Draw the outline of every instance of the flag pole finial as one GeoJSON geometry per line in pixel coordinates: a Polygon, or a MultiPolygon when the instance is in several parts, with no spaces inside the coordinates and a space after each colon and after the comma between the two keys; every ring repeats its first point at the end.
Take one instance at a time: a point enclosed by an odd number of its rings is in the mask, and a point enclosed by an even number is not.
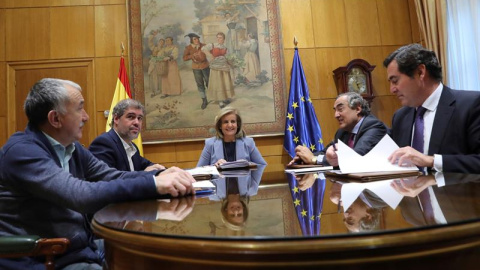
{"type": "Polygon", "coordinates": [[[121,57],[124,57],[124,53],[125,49],[123,42],[121,42],[121,57]]]}
{"type": "Polygon", "coordinates": [[[293,42],[295,46],[296,49],[297,47],[298,41],[296,36],[294,36],[294,38],[293,42]]]}

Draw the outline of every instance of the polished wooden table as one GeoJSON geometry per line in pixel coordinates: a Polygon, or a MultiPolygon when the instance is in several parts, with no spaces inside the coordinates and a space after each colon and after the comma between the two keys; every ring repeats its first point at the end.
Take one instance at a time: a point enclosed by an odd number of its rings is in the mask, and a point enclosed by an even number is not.
{"type": "Polygon", "coordinates": [[[345,179],[323,179],[322,174],[295,175],[279,173],[280,177],[273,179],[268,175],[263,175],[262,169],[230,175],[231,177],[214,180],[216,192],[195,197],[133,202],[111,205],[96,213],[93,220],[93,231],[105,239],[106,259],[110,270],[123,269],[295,269],[305,268],[341,269],[477,269],[480,259],[480,175],[445,174],[385,180],[366,184],[350,183],[345,179]],[[425,192],[430,195],[434,211],[433,221],[428,221],[431,217],[425,217],[428,207],[422,204],[420,199],[425,192]]]}

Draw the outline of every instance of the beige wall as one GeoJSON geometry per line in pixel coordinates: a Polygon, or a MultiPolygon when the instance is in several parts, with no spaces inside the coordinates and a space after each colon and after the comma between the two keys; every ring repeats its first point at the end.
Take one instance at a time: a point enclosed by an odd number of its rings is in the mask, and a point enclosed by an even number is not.
{"type": "MultiPolygon", "coordinates": [[[[103,111],[109,109],[117,76],[122,41],[127,47],[128,40],[126,0],[0,0],[0,144],[4,144],[7,138],[15,131],[24,129],[21,110],[25,93],[34,82],[44,76],[62,76],[67,79],[78,79],[84,88],[90,120],[82,142],[86,145],[104,130],[105,122],[103,111]]],[[[389,93],[385,70],[382,65],[383,59],[393,50],[401,45],[420,41],[413,0],[279,0],[285,64],[285,74],[289,74],[294,52],[293,37],[297,36],[299,51],[314,104],[324,135],[324,141],[331,140],[337,127],[332,108],[334,98],[337,94],[332,71],[337,67],[346,65],[352,58],[363,58],[376,67],[372,74],[375,98],[372,105],[372,112],[389,126],[392,113],[400,106],[396,98],[389,93]]],[[[152,160],[169,166],[174,164],[186,168],[194,166],[203,147],[203,141],[149,145],[144,145],[146,157],[152,160]]],[[[265,173],[273,176],[289,159],[283,150],[283,136],[254,138],[260,150],[269,164],[265,173]]],[[[288,75],[286,79],[288,86],[290,79],[288,75]]],[[[128,47],[126,55],[128,61],[128,47]]]]}

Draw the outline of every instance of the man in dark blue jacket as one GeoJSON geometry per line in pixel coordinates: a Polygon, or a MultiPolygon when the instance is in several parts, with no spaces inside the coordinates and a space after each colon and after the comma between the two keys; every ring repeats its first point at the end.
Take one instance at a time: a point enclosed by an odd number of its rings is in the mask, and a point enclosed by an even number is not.
{"type": "Polygon", "coordinates": [[[113,168],[124,171],[163,170],[164,166],[153,163],[147,159],[143,158],[139,153],[138,147],[132,141],[137,138],[141,130],[145,112],[144,107],[140,102],[132,99],[126,99],[121,101],[113,108],[112,116],[111,129],[107,132],[100,135],[92,142],[89,148],[90,152],[99,159],[103,161],[113,168]]]}
{"type": "MultiPolygon", "coordinates": [[[[25,131],[14,133],[0,151],[0,236],[29,235],[37,235],[48,238],[65,237],[70,240],[70,245],[66,253],[56,257],[56,268],[73,267],[77,269],[101,269],[101,258],[86,216],[109,204],[123,201],[154,198],[161,194],[169,194],[179,196],[191,193],[194,180],[190,174],[178,168],[171,168],[156,176],[151,172],[122,172],[109,167],[95,157],[78,142],[82,135],[82,127],[89,118],[84,109],[84,102],[79,85],[70,81],[55,79],[42,79],[32,87],[26,99],[24,106],[29,122],[25,131]]],[[[39,258],[24,257],[17,259],[0,259],[0,269],[44,269],[43,261],[39,258]]]]}

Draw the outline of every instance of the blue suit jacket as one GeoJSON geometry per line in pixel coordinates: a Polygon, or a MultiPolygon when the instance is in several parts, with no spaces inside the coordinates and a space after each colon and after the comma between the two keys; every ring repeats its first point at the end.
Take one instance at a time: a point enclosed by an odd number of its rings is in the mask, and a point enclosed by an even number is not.
{"type": "MultiPolygon", "coordinates": [[[[126,171],[130,171],[130,167],[126,152],[122,142],[120,138],[117,134],[113,128],[107,132],[102,134],[95,139],[91,144],[89,148],[90,152],[99,159],[105,162],[109,166],[118,170],[126,171]]],[[[142,171],[149,166],[154,164],[152,162],[144,158],[139,154],[138,147],[133,143],[134,147],[137,148],[137,152],[132,156],[132,160],[134,167],[134,171],[142,171]]]]}
{"type": "MultiPolygon", "coordinates": [[[[442,94],[439,101],[433,124],[428,153],[428,155],[441,154],[443,161],[443,172],[480,173],[480,92],[455,90],[449,88],[444,85],[442,94]]],[[[391,132],[392,138],[400,147],[409,146],[411,145],[412,132],[416,108],[410,107],[401,107],[394,115],[392,121],[392,128],[391,132]]]]}
{"type": "MultiPolygon", "coordinates": [[[[71,244],[65,254],[57,256],[55,261],[56,267],[60,268],[75,262],[93,262],[100,263],[90,226],[85,214],[92,213],[109,204],[123,201],[144,199],[157,197],[156,187],[152,176],[154,172],[121,172],[109,167],[105,163],[100,161],[79,143],[75,142],[75,149],[69,162],[69,172],[65,171],[61,166],[57,155],[45,135],[40,131],[28,126],[25,132],[16,132],[0,150],[0,236],[13,235],[37,235],[48,238],[65,237],[69,239],[71,244]]],[[[44,269],[42,258],[23,257],[19,259],[0,259],[0,269],[44,269]]]]}
{"type": "MultiPolygon", "coordinates": [[[[212,165],[220,159],[224,159],[223,142],[221,138],[212,137],[205,141],[205,146],[202,152],[199,160],[197,164],[197,167],[201,166],[212,165]]],[[[241,138],[236,138],[236,160],[242,159],[262,165],[266,165],[265,161],[256,147],[253,139],[248,137],[241,138]]]]}

